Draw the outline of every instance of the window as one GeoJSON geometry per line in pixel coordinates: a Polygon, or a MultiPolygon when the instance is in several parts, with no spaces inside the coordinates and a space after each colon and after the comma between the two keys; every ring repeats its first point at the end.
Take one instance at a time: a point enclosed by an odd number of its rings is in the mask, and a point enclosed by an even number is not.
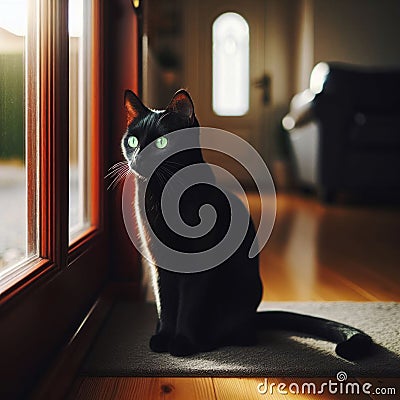
{"type": "Polygon", "coordinates": [[[0,280],[9,281],[16,270],[20,269],[22,262],[36,255],[38,250],[37,186],[37,168],[35,151],[37,136],[37,120],[36,111],[37,81],[36,74],[37,68],[36,47],[37,43],[36,30],[36,1],[16,0],[0,0],[0,193],[0,280]]]}
{"type": "Polygon", "coordinates": [[[245,19],[240,15],[236,13],[229,12],[221,15],[215,20],[212,27],[213,55],[213,100],[212,98],[213,109],[216,114],[222,116],[241,116],[247,113],[249,106],[249,26],[245,19]]]}
{"type": "MultiPolygon", "coordinates": [[[[70,241],[69,236],[69,78],[70,67],[68,23],[68,1],[42,0],[0,0],[0,62],[12,63],[6,68],[0,67],[0,126],[5,120],[8,126],[17,126],[11,138],[0,127],[0,177],[5,165],[9,168],[16,166],[22,174],[8,173],[6,183],[0,178],[0,201],[3,201],[4,188],[8,185],[21,191],[21,197],[9,196],[7,203],[1,202],[0,217],[0,245],[13,234],[17,223],[23,221],[23,233],[18,236],[19,243],[13,247],[21,249],[20,256],[9,260],[0,273],[0,361],[4,374],[0,391],[8,398],[26,398],[57,349],[61,349],[68,334],[75,330],[106,282],[109,275],[107,238],[104,218],[107,214],[104,176],[107,168],[108,114],[100,111],[104,108],[108,110],[117,102],[105,95],[104,75],[106,58],[115,42],[117,29],[107,29],[107,39],[103,33],[104,27],[118,27],[120,22],[115,15],[112,3],[84,0],[83,53],[86,45],[91,50],[78,61],[82,69],[79,105],[90,101],[90,108],[79,106],[81,117],[86,112],[86,123],[81,119],[82,128],[78,128],[78,136],[90,138],[79,151],[87,152],[92,147],[91,157],[81,158],[87,164],[81,168],[86,181],[82,186],[87,193],[80,202],[86,208],[81,213],[88,222],[85,228],[70,241]],[[2,220],[11,216],[11,208],[17,206],[18,210],[5,230],[2,220]],[[16,43],[20,48],[13,60],[8,47],[14,48],[16,43]],[[6,73],[13,73],[14,79],[1,77],[6,73]],[[3,96],[4,84],[11,95],[3,96]],[[90,123],[90,130],[85,131],[85,126],[90,123]]],[[[127,38],[124,44],[132,48],[133,39],[127,38]]],[[[122,55],[116,61],[119,66],[123,66],[122,55]]],[[[109,78],[113,84],[114,74],[110,74],[109,78]]],[[[1,258],[5,248],[0,248],[1,258]]],[[[133,14],[133,5],[128,3],[133,14]]]]}
{"type": "MultiPolygon", "coordinates": [[[[0,303],[50,270],[54,273],[61,271],[85,251],[87,256],[95,253],[94,248],[102,237],[103,190],[104,162],[100,115],[100,79],[101,75],[99,33],[100,8],[95,1],[73,0],[66,2],[53,2],[49,0],[0,0],[0,247],[0,303]],[[96,154],[91,154],[92,147],[96,148],[96,154]]],[[[106,253],[104,249],[95,250],[100,254],[106,253]]]]}
{"type": "Polygon", "coordinates": [[[69,0],[69,239],[70,243],[80,236],[91,224],[90,210],[91,198],[91,156],[90,152],[91,146],[91,133],[90,104],[91,82],[89,77],[91,57],[92,53],[90,32],[91,22],[91,2],[80,0],[69,0]]]}

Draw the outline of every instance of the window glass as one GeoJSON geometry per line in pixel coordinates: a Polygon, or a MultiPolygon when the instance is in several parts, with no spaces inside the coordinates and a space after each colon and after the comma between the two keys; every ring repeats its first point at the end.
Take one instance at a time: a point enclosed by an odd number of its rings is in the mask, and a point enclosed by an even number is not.
{"type": "Polygon", "coordinates": [[[27,168],[36,169],[34,160],[29,159],[29,151],[28,147],[29,139],[36,136],[36,129],[31,129],[28,133],[26,109],[31,100],[27,94],[27,88],[34,82],[28,82],[29,72],[35,61],[27,57],[27,0],[0,0],[0,279],[19,263],[36,252],[37,245],[35,241],[36,219],[29,219],[35,212],[35,197],[34,190],[36,183],[30,179],[33,175],[27,168]]]}
{"type": "Polygon", "coordinates": [[[246,114],[249,108],[249,27],[245,19],[237,13],[228,12],[221,15],[214,21],[212,29],[213,50],[213,110],[217,115],[226,116],[240,116],[246,114]]]}
{"type": "Polygon", "coordinates": [[[90,95],[91,91],[89,70],[91,57],[90,18],[90,2],[81,0],[69,0],[69,127],[70,131],[69,140],[69,235],[70,243],[81,234],[91,225],[90,216],[91,179],[90,172],[91,157],[90,150],[91,129],[90,122],[90,95]]]}

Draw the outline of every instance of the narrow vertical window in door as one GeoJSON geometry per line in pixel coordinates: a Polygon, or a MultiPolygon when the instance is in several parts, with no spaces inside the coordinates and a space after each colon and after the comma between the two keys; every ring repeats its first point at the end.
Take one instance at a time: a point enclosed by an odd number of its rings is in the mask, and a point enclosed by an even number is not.
{"type": "Polygon", "coordinates": [[[91,197],[91,167],[91,113],[90,104],[91,82],[90,78],[91,42],[91,1],[75,0],[69,0],[69,127],[70,131],[69,142],[69,239],[71,243],[87,230],[91,225],[90,211],[91,197]]]}
{"type": "Polygon", "coordinates": [[[37,82],[36,78],[37,64],[36,54],[37,38],[36,1],[18,0],[0,0],[0,194],[0,292],[24,269],[23,262],[37,254],[38,247],[37,238],[38,225],[37,208],[37,167],[35,154],[37,150],[37,121],[36,106],[37,82]]]}
{"type": "Polygon", "coordinates": [[[213,81],[212,85],[213,100],[212,98],[213,109],[216,114],[222,116],[241,116],[247,113],[249,106],[249,27],[247,22],[240,14],[229,12],[221,15],[215,20],[212,27],[213,55],[212,59],[213,63],[213,81]]]}

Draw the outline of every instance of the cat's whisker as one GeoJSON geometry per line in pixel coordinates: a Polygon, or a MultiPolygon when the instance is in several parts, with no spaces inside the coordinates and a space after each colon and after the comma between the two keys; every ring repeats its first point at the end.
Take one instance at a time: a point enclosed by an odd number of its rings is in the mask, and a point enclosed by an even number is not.
{"type": "Polygon", "coordinates": [[[170,172],[162,166],[158,167],[160,168],[160,174],[163,178],[163,182],[166,183],[167,183],[170,178],[171,178],[172,174],[170,174],[170,172]]]}
{"type": "MultiPolygon", "coordinates": [[[[157,178],[160,183],[160,185],[164,186],[164,185],[168,180],[170,178],[165,177],[161,172],[156,172],[156,176],[157,178]]],[[[166,190],[168,191],[163,191],[168,198],[171,199],[172,199],[172,193],[171,195],[170,190],[166,190]]]]}
{"type": "Polygon", "coordinates": [[[109,169],[110,170],[117,168],[118,166],[127,164],[127,161],[121,161],[119,162],[118,162],[112,165],[109,169]]]}
{"type": "Polygon", "coordinates": [[[185,164],[183,164],[183,163],[170,160],[165,160],[164,163],[168,164],[181,166],[185,166],[185,164]]]}
{"type": "Polygon", "coordinates": [[[129,169],[129,165],[128,167],[127,163],[124,163],[124,164],[117,167],[113,170],[108,173],[105,177],[106,178],[107,178],[114,175],[119,174],[119,173],[128,169],[129,169]]]}
{"type": "Polygon", "coordinates": [[[121,170],[113,171],[107,174],[104,178],[104,179],[111,178],[112,178],[118,175],[123,172],[125,172],[125,169],[123,169],[121,170]]]}
{"type": "Polygon", "coordinates": [[[170,176],[174,175],[175,173],[175,171],[172,171],[163,165],[160,165],[159,167],[170,176]]]}
{"type": "Polygon", "coordinates": [[[155,176],[158,181],[161,185],[164,183],[162,179],[159,175],[159,174],[156,170],[155,175],[155,176]]]}
{"type": "Polygon", "coordinates": [[[131,171],[127,165],[124,165],[119,168],[106,176],[112,176],[112,181],[108,187],[107,190],[113,189],[118,186],[118,184],[122,182],[131,171]]]}
{"type": "Polygon", "coordinates": [[[112,183],[108,186],[107,190],[114,189],[123,181],[124,181],[126,177],[127,177],[130,172],[130,170],[127,170],[120,175],[115,178],[112,183]]]}
{"type": "Polygon", "coordinates": [[[168,178],[169,177],[165,176],[164,171],[160,170],[158,172],[157,170],[156,176],[160,179],[160,183],[164,185],[168,180],[168,178]]]}
{"type": "Polygon", "coordinates": [[[119,165],[117,165],[109,169],[109,173],[113,173],[120,170],[124,170],[128,168],[129,168],[129,166],[127,162],[126,162],[124,163],[123,163],[119,165]]]}
{"type": "Polygon", "coordinates": [[[161,185],[163,185],[163,187],[166,182],[170,181],[169,186],[169,190],[165,190],[165,193],[168,198],[173,199],[172,192],[171,194],[171,189],[178,189],[178,184],[179,182],[182,186],[184,185],[182,180],[180,177],[176,176],[175,177],[178,181],[177,183],[173,178],[174,174],[175,173],[167,169],[162,166],[159,167],[161,167],[160,174],[163,178],[163,182],[161,182],[161,185]],[[165,175],[162,174],[163,171],[165,175]]]}
{"type": "Polygon", "coordinates": [[[118,179],[119,180],[121,176],[117,176],[117,178],[116,176],[107,188],[107,190],[113,189],[116,186],[114,186],[117,181],[118,183],[118,179]]]}
{"type": "Polygon", "coordinates": [[[108,171],[110,172],[114,170],[118,169],[127,165],[129,163],[126,161],[122,161],[118,162],[114,164],[110,167],[109,167],[108,171]]]}
{"type": "Polygon", "coordinates": [[[160,166],[165,173],[169,176],[169,180],[171,178],[173,178],[173,180],[170,184],[174,184],[178,183],[184,186],[185,184],[184,180],[180,177],[181,176],[176,175],[176,172],[170,170],[164,166],[160,166]]]}
{"type": "Polygon", "coordinates": [[[109,171],[117,170],[117,169],[126,167],[128,166],[128,162],[122,162],[117,164],[116,164],[109,168],[109,171]]]}

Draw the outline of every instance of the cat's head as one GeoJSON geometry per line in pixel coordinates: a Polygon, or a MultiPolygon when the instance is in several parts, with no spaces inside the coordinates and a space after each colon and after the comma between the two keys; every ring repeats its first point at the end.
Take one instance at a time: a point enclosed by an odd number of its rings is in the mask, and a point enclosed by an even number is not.
{"type": "MultiPolygon", "coordinates": [[[[144,165],[149,158],[156,159],[163,151],[174,152],[174,147],[178,148],[180,144],[175,141],[180,140],[179,136],[169,137],[165,137],[168,133],[186,128],[198,127],[199,125],[195,115],[193,102],[188,92],[181,88],[173,97],[165,110],[152,110],[146,107],[132,91],[128,90],[125,91],[125,105],[127,116],[127,129],[121,141],[121,146],[123,154],[128,163],[130,169],[135,173],[143,178],[149,178],[146,175],[144,165]],[[146,148],[145,157],[141,152],[146,148]]],[[[177,165],[189,164],[194,161],[190,159],[195,156],[195,152],[187,152],[186,156],[183,154],[177,154],[171,158],[164,168],[172,169],[173,162],[177,165]]]]}

